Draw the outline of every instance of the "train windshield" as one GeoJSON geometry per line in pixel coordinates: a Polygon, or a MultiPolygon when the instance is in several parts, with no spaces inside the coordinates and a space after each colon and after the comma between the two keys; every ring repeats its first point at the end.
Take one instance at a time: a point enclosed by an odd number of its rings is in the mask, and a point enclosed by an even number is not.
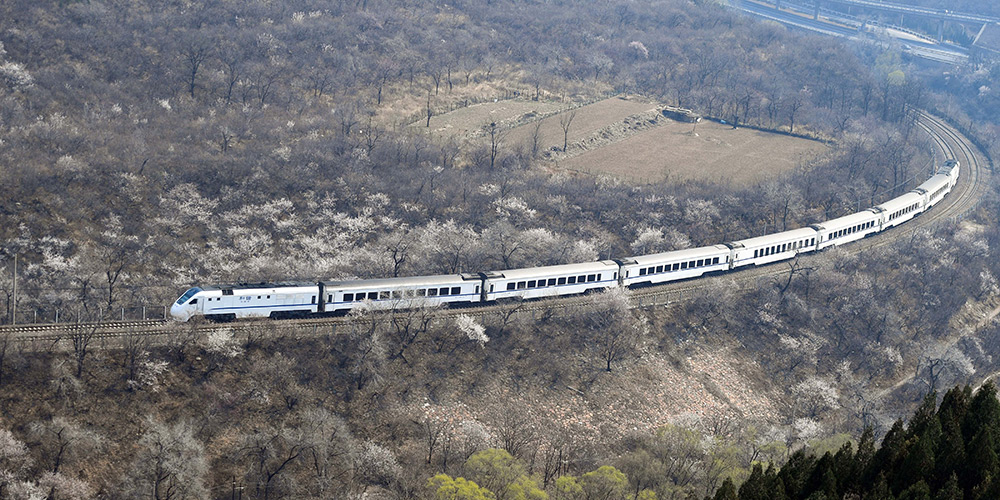
{"type": "Polygon", "coordinates": [[[180,305],[184,303],[194,295],[202,290],[197,287],[195,287],[188,290],[178,299],[176,303],[180,305]]]}

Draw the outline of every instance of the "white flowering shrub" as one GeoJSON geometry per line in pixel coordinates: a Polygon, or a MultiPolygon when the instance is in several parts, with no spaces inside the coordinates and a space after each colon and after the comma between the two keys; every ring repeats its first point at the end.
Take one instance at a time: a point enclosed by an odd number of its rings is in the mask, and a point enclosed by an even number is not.
{"type": "Polygon", "coordinates": [[[482,348],[490,339],[485,333],[485,327],[477,322],[475,319],[468,315],[463,314],[455,317],[455,322],[458,330],[471,340],[478,343],[482,348]]]}
{"type": "Polygon", "coordinates": [[[0,81],[9,88],[16,90],[22,90],[30,88],[35,84],[33,78],[21,64],[8,61],[0,64],[0,81]]]}
{"type": "Polygon", "coordinates": [[[233,358],[243,354],[243,349],[230,328],[211,330],[204,338],[202,342],[202,346],[207,352],[229,358],[233,358]]]}

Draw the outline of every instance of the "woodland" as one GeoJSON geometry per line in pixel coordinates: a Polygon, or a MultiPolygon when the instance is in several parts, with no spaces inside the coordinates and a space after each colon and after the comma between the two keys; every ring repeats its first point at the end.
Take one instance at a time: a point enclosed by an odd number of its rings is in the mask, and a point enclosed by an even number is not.
{"type": "MultiPolygon", "coordinates": [[[[907,110],[924,107],[948,117],[992,155],[997,148],[1000,65],[983,62],[952,68],[917,66],[889,40],[853,46],[749,19],[713,1],[607,2],[474,0],[438,3],[401,0],[177,1],[7,1],[0,3],[0,299],[3,324],[27,314],[95,321],[113,318],[116,309],[169,304],[189,285],[203,283],[367,278],[461,272],[585,261],[712,244],[809,224],[856,211],[911,189],[933,168],[932,147],[907,110]],[[429,117],[485,100],[534,99],[571,103],[634,93],[735,124],[826,140],[831,150],[787,174],[749,188],[699,182],[632,184],[614,178],[558,174],[540,167],[537,148],[508,140],[495,122],[471,140],[434,140],[420,124],[429,117]],[[17,256],[18,303],[12,292],[17,256]]],[[[784,277],[743,287],[721,276],[686,300],[658,310],[630,309],[625,292],[595,295],[571,310],[528,311],[524,304],[505,304],[486,317],[440,320],[429,310],[382,312],[359,308],[351,327],[329,332],[279,330],[269,323],[203,335],[182,324],[165,340],[133,335],[111,345],[83,332],[66,345],[30,346],[0,332],[0,499],[167,498],[753,498],[740,485],[772,488],[780,478],[787,498],[915,498],[957,488],[969,498],[990,498],[996,455],[993,433],[965,423],[996,405],[994,388],[949,392],[936,415],[934,390],[979,382],[995,369],[1000,330],[990,325],[975,330],[971,312],[990,307],[1000,292],[998,205],[993,192],[965,219],[909,234],[893,244],[859,254],[836,250],[788,264],[784,277]],[[684,372],[699,351],[737,352],[728,362],[755,375],[745,390],[760,407],[717,406],[698,414],[675,412],[669,401],[639,417],[653,365],[684,372]],[[938,453],[947,432],[961,432],[969,453],[993,453],[993,464],[974,470],[952,467],[919,482],[903,472],[929,448],[938,453]],[[844,470],[865,471],[882,496],[849,481],[844,470]]]]}

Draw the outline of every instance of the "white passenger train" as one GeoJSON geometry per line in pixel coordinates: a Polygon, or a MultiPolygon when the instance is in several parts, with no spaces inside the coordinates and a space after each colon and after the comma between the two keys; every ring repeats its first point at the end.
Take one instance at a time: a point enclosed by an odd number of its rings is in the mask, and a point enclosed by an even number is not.
{"type": "Polygon", "coordinates": [[[171,315],[182,322],[196,316],[220,320],[254,317],[288,317],[344,313],[361,304],[376,308],[407,308],[459,304],[489,303],[509,299],[522,300],[580,294],[615,287],[635,287],[699,277],[708,273],[719,273],[750,265],[761,265],[792,258],[797,255],[851,242],[907,222],[942,200],[957,182],[960,170],[958,161],[949,160],[929,179],[912,191],[864,211],[798,229],[716,245],[606,261],[465,274],[310,283],[222,285],[190,288],[172,305],[171,315]]]}

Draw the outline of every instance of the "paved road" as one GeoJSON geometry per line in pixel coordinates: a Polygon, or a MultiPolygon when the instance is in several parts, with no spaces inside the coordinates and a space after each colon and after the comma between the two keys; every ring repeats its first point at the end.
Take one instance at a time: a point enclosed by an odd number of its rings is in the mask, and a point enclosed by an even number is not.
{"type": "MultiPolygon", "coordinates": [[[[778,10],[768,5],[749,0],[739,0],[735,5],[744,12],[757,17],[771,20],[793,28],[866,43],[875,42],[874,34],[859,31],[856,26],[850,25],[856,21],[845,19],[829,20],[824,14],[818,21],[806,14],[789,10],[778,10]]],[[[911,35],[889,29],[886,33],[898,39],[903,45],[905,52],[914,56],[938,62],[953,64],[959,64],[969,59],[966,49],[951,45],[918,40],[911,35]]]]}

